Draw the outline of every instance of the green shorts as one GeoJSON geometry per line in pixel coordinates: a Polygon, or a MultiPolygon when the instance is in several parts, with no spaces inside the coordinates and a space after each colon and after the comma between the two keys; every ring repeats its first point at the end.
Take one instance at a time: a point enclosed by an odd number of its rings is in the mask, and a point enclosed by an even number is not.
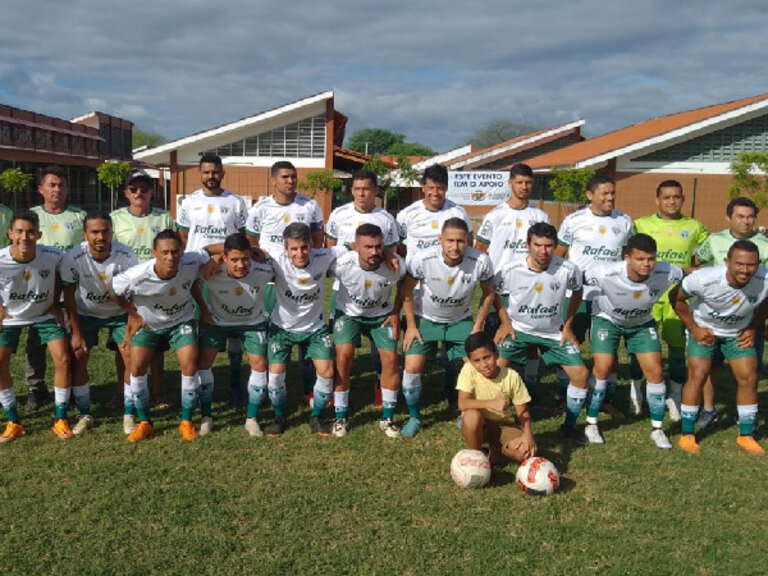
{"type": "Polygon", "coordinates": [[[722,358],[729,359],[735,359],[752,356],[756,356],[756,352],[755,347],[742,348],[737,344],[736,337],[715,337],[715,343],[711,346],[706,346],[701,344],[688,334],[687,351],[687,356],[713,360],[713,364],[722,365],[722,358]]]}
{"type": "Polygon", "coordinates": [[[559,341],[542,338],[517,331],[515,341],[508,336],[499,348],[499,356],[511,363],[524,365],[528,358],[528,348],[536,345],[541,352],[541,357],[548,366],[553,365],[576,366],[584,364],[580,354],[572,342],[567,341],[561,346],[559,341]]]}
{"type": "Polygon", "coordinates": [[[131,346],[150,348],[154,348],[158,350],[164,350],[163,346],[170,346],[171,349],[177,350],[190,345],[197,345],[197,323],[194,319],[166,328],[153,330],[141,329],[131,338],[131,346]]]}
{"type": "Polygon", "coordinates": [[[397,350],[397,343],[393,337],[393,328],[390,324],[382,328],[381,324],[386,320],[387,315],[370,318],[349,316],[340,311],[336,311],[333,327],[333,338],[336,345],[352,343],[359,347],[362,335],[366,336],[373,340],[376,347],[381,350],[397,350]]]}
{"type": "MultiPolygon", "coordinates": [[[[66,331],[62,328],[53,320],[51,319],[34,324],[34,328],[37,333],[40,344],[44,345],[50,342],[66,337],[66,331]]],[[[9,348],[16,351],[22,330],[26,327],[32,328],[32,325],[26,326],[11,326],[3,325],[0,334],[0,348],[9,348]]]]}
{"type": "Polygon", "coordinates": [[[473,323],[472,318],[468,317],[453,323],[436,323],[417,315],[416,324],[424,343],[414,340],[405,355],[414,355],[435,356],[437,348],[437,342],[443,342],[448,361],[458,360],[467,356],[464,346],[465,341],[472,331],[473,323]]]}
{"type": "Polygon", "coordinates": [[[332,360],[334,349],[332,338],[328,326],[324,324],[320,329],[308,334],[289,332],[271,323],[269,330],[267,356],[269,364],[285,364],[290,360],[291,352],[294,345],[307,344],[306,357],[321,360],[332,360]]]}
{"type": "Polygon", "coordinates": [[[592,354],[598,353],[616,355],[618,350],[620,340],[623,336],[628,353],[635,354],[661,352],[655,321],[650,321],[638,326],[628,327],[621,327],[606,319],[599,317],[593,317],[590,339],[592,354]]]}
{"type": "Polygon", "coordinates": [[[79,316],[79,320],[80,328],[88,348],[94,347],[98,345],[98,341],[99,331],[104,328],[108,330],[109,340],[113,342],[120,343],[124,339],[127,318],[126,315],[122,315],[103,319],[89,316],[79,316]]]}
{"type": "Polygon", "coordinates": [[[652,311],[653,318],[661,328],[662,334],[662,338],[670,347],[681,348],[685,348],[686,344],[685,330],[682,322],[676,314],[672,305],[669,301],[659,301],[654,304],[652,311]]]}
{"type": "MultiPolygon", "coordinates": [[[[582,300],[572,323],[572,330],[579,343],[583,343],[585,341],[587,333],[590,331],[592,319],[592,302],[582,300]]],[[[563,321],[565,321],[569,307],[570,297],[564,299],[563,310],[563,321]]]]}
{"type": "Polygon", "coordinates": [[[270,282],[265,284],[262,290],[262,294],[264,306],[266,312],[268,316],[271,314],[275,306],[276,300],[275,291],[275,287],[274,283],[270,282]]]}
{"type": "Polygon", "coordinates": [[[267,348],[267,334],[269,326],[266,321],[256,325],[221,326],[206,324],[200,327],[199,342],[199,348],[204,349],[212,349],[222,352],[226,349],[226,344],[227,338],[234,338],[242,340],[245,349],[248,354],[260,356],[266,356],[267,348]]]}

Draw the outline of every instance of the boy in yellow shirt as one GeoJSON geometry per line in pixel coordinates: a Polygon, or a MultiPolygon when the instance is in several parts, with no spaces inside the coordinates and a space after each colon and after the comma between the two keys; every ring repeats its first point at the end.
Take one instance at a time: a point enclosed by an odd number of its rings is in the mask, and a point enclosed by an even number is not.
{"type": "Polygon", "coordinates": [[[464,344],[470,362],[464,364],[457,381],[458,407],[462,412],[461,431],[469,449],[480,450],[484,441],[489,447],[489,460],[494,467],[502,454],[519,463],[536,454],[537,447],[532,432],[532,423],[528,406],[531,399],[522,379],[513,369],[497,366],[498,350],[492,339],[482,331],[470,335],[464,344]],[[519,425],[514,423],[506,413],[510,404],[514,404],[519,425]]]}

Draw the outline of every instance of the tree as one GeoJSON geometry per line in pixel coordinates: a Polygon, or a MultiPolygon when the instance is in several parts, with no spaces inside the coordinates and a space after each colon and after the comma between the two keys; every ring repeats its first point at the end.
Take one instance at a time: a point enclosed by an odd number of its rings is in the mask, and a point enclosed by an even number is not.
{"type": "Polygon", "coordinates": [[[521,120],[501,119],[495,119],[490,121],[484,126],[478,129],[470,135],[467,142],[475,145],[476,149],[481,150],[522,135],[536,131],[540,128],[534,125],[521,120]]]}
{"type": "Polygon", "coordinates": [[[729,197],[733,198],[737,196],[745,195],[750,197],[760,209],[768,206],[768,161],[768,152],[745,152],[738,155],[736,159],[731,163],[730,170],[733,174],[733,180],[728,190],[729,197]]]}
{"type": "Polygon", "coordinates": [[[8,168],[0,174],[0,185],[4,189],[13,194],[13,210],[15,211],[17,207],[17,194],[24,191],[32,181],[34,177],[17,168],[8,168]]]}
{"type": "Polygon", "coordinates": [[[132,133],[132,148],[135,149],[143,146],[154,147],[166,142],[166,138],[161,135],[145,131],[134,129],[132,133]]]}
{"type": "Polygon", "coordinates": [[[405,142],[405,135],[378,128],[366,128],[353,133],[348,141],[347,146],[351,150],[371,155],[379,155],[406,156],[410,155],[431,156],[435,154],[433,150],[421,144],[405,142]]]}
{"type": "Polygon", "coordinates": [[[307,179],[298,184],[298,189],[310,197],[314,198],[317,193],[321,191],[330,191],[335,197],[339,198],[342,192],[342,184],[341,180],[333,176],[333,171],[329,169],[324,170],[314,171],[307,174],[307,179]]]}
{"type": "Polygon", "coordinates": [[[110,187],[110,209],[114,211],[116,203],[114,192],[115,187],[123,185],[123,184],[130,174],[132,169],[130,162],[119,162],[106,160],[103,164],[98,167],[97,172],[99,180],[106,185],[110,187]]]}
{"type": "Polygon", "coordinates": [[[383,198],[383,209],[387,210],[388,199],[397,197],[402,189],[412,186],[414,182],[418,182],[420,175],[419,171],[411,165],[406,156],[399,156],[396,160],[397,164],[397,168],[393,170],[390,166],[385,163],[380,156],[374,155],[369,161],[364,164],[363,168],[370,170],[376,174],[378,178],[378,182],[383,198]]]}
{"type": "Polygon", "coordinates": [[[586,189],[588,181],[595,175],[595,171],[591,167],[579,169],[574,169],[552,168],[551,173],[552,177],[549,183],[549,187],[556,201],[563,203],[584,203],[586,200],[586,189]]]}

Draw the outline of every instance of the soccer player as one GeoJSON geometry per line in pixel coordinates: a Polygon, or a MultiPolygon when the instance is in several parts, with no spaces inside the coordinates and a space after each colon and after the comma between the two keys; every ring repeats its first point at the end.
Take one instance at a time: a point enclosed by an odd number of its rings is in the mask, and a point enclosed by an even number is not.
{"type": "Polygon", "coordinates": [[[458,393],[458,407],[462,412],[461,431],[469,449],[480,450],[484,441],[489,447],[489,459],[492,466],[497,467],[501,454],[519,463],[536,454],[537,448],[532,429],[532,422],[528,407],[530,397],[524,384],[516,371],[497,365],[499,354],[493,340],[483,332],[476,332],[467,338],[464,345],[469,360],[461,369],[456,386],[458,393]],[[512,422],[506,412],[510,404],[514,405],[519,425],[512,422]]]}
{"type": "Polygon", "coordinates": [[[199,437],[191,419],[199,397],[199,376],[197,372],[197,325],[194,308],[190,298],[192,285],[201,275],[201,268],[209,259],[206,252],[182,252],[183,243],[178,232],[168,229],[158,233],[153,242],[153,259],[133,267],[114,277],[109,285],[110,296],[125,310],[129,317],[125,340],[130,342],[130,388],[139,421],[135,429],[127,438],[131,444],[146,439],[155,432],[150,417],[147,381],[147,370],[153,355],[166,345],[175,350],[180,367],[182,418],[179,428],[182,437],[189,442],[199,437]]]}
{"type": "Polygon", "coordinates": [[[661,348],[652,314],[653,306],[662,294],[683,278],[682,269],[665,262],[656,260],[657,247],[654,239],[646,234],[634,234],[627,242],[622,261],[594,264],[584,274],[585,283],[591,286],[598,286],[602,289],[593,300],[590,342],[592,347],[593,369],[592,395],[587,412],[586,437],[591,444],[600,444],[604,442],[598,427],[598,414],[605,395],[609,377],[617,361],[619,341],[623,338],[629,353],[635,354],[646,380],[646,396],[651,418],[651,438],[659,449],[670,449],[671,445],[662,428],[666,390],[663,375],[661,348]]]}
{"type": "MultiPolygon", "coordinates": [[[[39,229],[41,233],[40,244],[54,247],[63,253],[82,241],[83,228],[82,224],[85,214],[83,210],[69,205],[69,190],[65,171],[57,166],[48,166],[39,173],[38,191],[44,203],[31,209],[39,217],[39,229]]],[[[46,362],[45,347],[37,336],[36,328],[28,331],[26,353],[26,382],[28,390],[27,402],[25,407],[27,411],[34,411],[42,404],[48,401],[49,395],[45,384],[46,362]]]]}
{"type": "MultiPolygon", "coordinates": [[[[486,214],[479,229],[474,247],[489,254],[495,271],[499,271],[513,258],[527,254],[527,232],[532,225],[538,222],[550,223],[548,215],[541,210],[528,204],[533,187],[534,177],[532,169],[527,164],[519,163],[511,167],[508,183],[511,193],[507,202],[500,204],[486,214]]],[[[525,364],[524,379],[529,392],[533,395],[538,378],[538,354],[534,348],[525,364]]],[[[497,312],[493,311],[488,316],[485,329],[487,333],[493,337],[500,324],[497,312]]],[[[503,301],[507,300],[508,286],[503,286],[501,294],[503,301]]]]}
{"type": "MultiPolygon", "coordinates": [[[[620,261],[623,247],[631,233],[632,221],[630,217],[614,208],[616,197],[615,181],[608,176],[596,175],[588,181],[586,195],[590,205],[572,213],[565,218],[559,230],[556,254],[561,257],[567,257],[576,264],[582,273],[586,273],[595,263],[620,261]]],[[[582,302],[573,323],[573,329],[579,343],[583,343],[590,328],[592,301],[599,288],[584,285],[582,302]]],[[[612,405],[612,399],[617,379],[617,366],[614,366],[609,376],[609,387],[603,405],[603,410],[609,413],[614,420],[623,421],[624,415],[612,405]]],[[[567,385],[567,379],[564,373],[558,372],[559,387],[564,394],[567,385]]]]}
{"type": "Polygon", "coordinates": [[[25,433],[19,417],[10,369],[11,354],[16,350],[23,327],[35,326],[41,342],[50,352],[54,366],[55,422],[52,429],[55,435],[65,441],[73,436],[67,418],[67,409],[70,393],[70,359],[68,342],[59,305],[60,279],[57,269],[62,255],[57,249],[37,244],[41,236],[37,214],[31,211],[14,214],[8,233],[12,245],[0,250],[0,402],[9,420],[0,439],[0,443],[11,442],[25,433]]]}
{"type": "Polygon", "coordinates": [[[338,254],[344,251],[342,247],[317,250],[311,248],[312,239],[309,225],[299,222],[292,222],[282,232],[285,245],[284,252],[274,259],[275,279],[275,305],[272,311],[268,342],[268,359],[269,365],[268,392],[275,414],[275,421],[266,434],[271,437],[281,436],[287,427],[285,412],[286,391],[285,380],[287,364],[294,345],[305,345],[308,358],[312,359],[316,373],[313,395],[313,404],[309,422],[311,430],[321,436],[331,436],[330,427],[321,420],[321,416],[330,399],[333,389],[333,345],[330,331],[324,317],[325,278],[331,275],[338,254]]]}
{"type": "Polygon", "coordinates": [[[351,384],[350,380],[356,345],[363,333],[375,343],[381,358],[382,410],[379,428],[388,436],[394,438],[399,437],[399,431],[393,421],[400,381],[397,342],[399,335],[399,312],[394,312],[391,297],[392,289],[405,275],[404,265],[398,266],[398,272],[391,271],[384,263],[384,242],[381,228],[369,222],[357,227],[353,250],[339,257],[334,267],[334,275],[340,286],[336,301],[337,312],[334,323],[334,337],[336,356],[334,403],[336,418],[333,428],[333,436],[344,437],[348,430],[348,401],[351,384]]]}
{"type": "Polygon", "coordinates": [[[200,397],[202,418],[199,433],[204,435],[210,432],[213,425],[211,408],[214,378],[211,368],[218,352],[223,350],[227,337],[233,337],[243,341],[251,370],[248,382],[248,401],[245,428],[251,437],[264,436],[258,421],[258,412],[267,391],[267,361],[266,357],[268,324],[261,293],[267,282],[273,280],[274,274],[270,258],[264,264],[252,260],[250,243],[243,233],[235,233],[225,239],[221,264],[206,281],[208,300],[207,308],[202,312],[199,341],[198,370],[201,382],[200,397]]]}
{"type": "Polygon", "coordinates": [[[570,380],[567,392],[566,419],[561,431],[565,436],[582,442],[583,434],[576,431],[575,424],[586,398],[586,390],[589,373],[580,356],[578,340],[573,333],[572,322],[581,302],[582,276],[576,264],[554,255],[558,232],[550,223],[538,222],[528,228],[526,240],[527,253],[513,258],[496,273],[497,291],[508,293],[508,305],[499,311],[502,323],[496,337],[501,343],[499,364],[506,366],[510,363],[525,364],[530,347],[538,347],[545,363],[561,365],[570,380]],[[568,302],[567,311],[563,312],[564,302],[568,302]],[[571,292],[570,300],[566,296],[567,290],[571,292]]]}
{"type": "Polygon", "coordinates": [[[737,385],[736,397],[739,429],[737,445],[752,454],[761,455],[766,453],[753,437],[758,408],[755,334],[765,323],[768,312],[768,270],[759,264],[759,249],[754,242],[739,239],[730,245],[724,264],[700,269],[687,276],[669,295],[676,311],[689,333],[687,349],[688,361],[688,379],[684,386],[682,396],[682,434],[678,442],[679,447],[688,452],[697,454],[701,451],[695,436],[695,424],[698,414],[702,388],[712,368],[713,359],[718,352],[728,361],[737,385]]]}
{"type": "MultiPolygon", "coordinates": [[[[120,306],[113,302],[108,293],[107,286],[114,276],[138,264],[136,256],[129,247],[113,240],[111,217],[105,212],[96,211],[87,214],[84,221],[84,242],[74,247],[63,256],[59,269],[64,291],[64,304],[67,311],[71,327],[72,371],[73,376],[72,389],[76,405],[81,416],[72,429],[74,435],[80,435],[94,424],[90,408],[90,385],[88,367],[91,349],[98,345],[98,337],[100,329],[107,328],[111,341],[121,343],[125,334],[126,315],[120,306]]],[[[129,362],[129,350],[125,348],[118,348],[116,363],[118,367],[119,383],[124,383],[127,379],[125,372],[129,362]]],[[[124,413],[124,432],[130,435],[135,425],[132,412],[129,408],[124,413]]]]}
{"type": "Polygon", "coordinates": [[[458,366],[466,356],[463,344],[469,335],[482,329],[495,295],[493,266],[488,255],[468,246],[470,235],[466,222],[459,218],[449,218],[443,223],[438,245],[412,255],[407,265],[407,274],[401,286],[402,305],[407,324],[403,345],[405,360],[402,388],[410,418],[401,431],[402,436],[413,437],[421,430],[420,404],[422,383],[421,378],[428,354],[434,356],[437,342],[443,342],[448,362],[458,366]],[[482,298],[474,323],[471,316],[471,305],[475,287],[480,282],[482,298]],[[414,306],[414,290],[417,286],[421,295],[414,306]]]}
{"type": "MultiPolygon", "coordinates": [[[[664,261],[679,267],[687,274],[694,269],[693,264],[695,255],[708,236],[708,229],[697,220],[683,215],[681,211],[685,200],[682,186],[677,180],[665,180],[658,185],[656,192],[657,213],[642,217],[634,221],[633,230],[637,233],[644,233],[653,237],[657,244],[657,260],[664,261]]],[[[682,385],[686,379],[685,350],[685,335],[682,323],[675,313],[669,300],[669,291],[666,291],[653,306],[653,316],[661,330],[663,340],[668,344],[668,362],[671,392],[666,404],[671,421],[680,421],[679,407],[681,398],[682,385]]],[[[636,359],[632,355],[632,379],[630,389],[630,411],[637,416],[642,412],[642,399],[641,382],[638,376],[639,370],[636,359]]]]}
{"type": "MultiPolygon", "coordinates": [[[[127,177],[124,195],[129,203],[127,207],[119,208],[111,213],[114,239],[130,247],[135,253],[139,263],[146,262],[152,258],[152,247],[154,238],[158,232],[167,229],[175,229],[175,223],[170,213],[152,205],[153,197],[152,179],[145,170],[135,170],[127,177]]],[[[157,408],[163,410],[172,407],[165,399],[163,388],[164,354],[155,354],[150,365],[150,378],[152,397],[157,408]]],[[[114,409],[128,401],[128,409],[133,410],[131,394],[124,395],[124,391],[130,390],[130,384],[127,379],[119,388],[118,392],[108,405],[114,409]]]]}

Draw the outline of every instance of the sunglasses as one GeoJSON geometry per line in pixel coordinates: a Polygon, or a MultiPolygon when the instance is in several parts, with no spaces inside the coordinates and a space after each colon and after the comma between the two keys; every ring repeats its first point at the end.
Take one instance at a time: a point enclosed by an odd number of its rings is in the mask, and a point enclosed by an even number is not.
{"type": "Polygon", "coordinates": [[[147,187],[135,186],[128,186],[128,190],[132,193],[136,194],[137,193],[149,193],[150,191],[151,190],[147,187]]]}

